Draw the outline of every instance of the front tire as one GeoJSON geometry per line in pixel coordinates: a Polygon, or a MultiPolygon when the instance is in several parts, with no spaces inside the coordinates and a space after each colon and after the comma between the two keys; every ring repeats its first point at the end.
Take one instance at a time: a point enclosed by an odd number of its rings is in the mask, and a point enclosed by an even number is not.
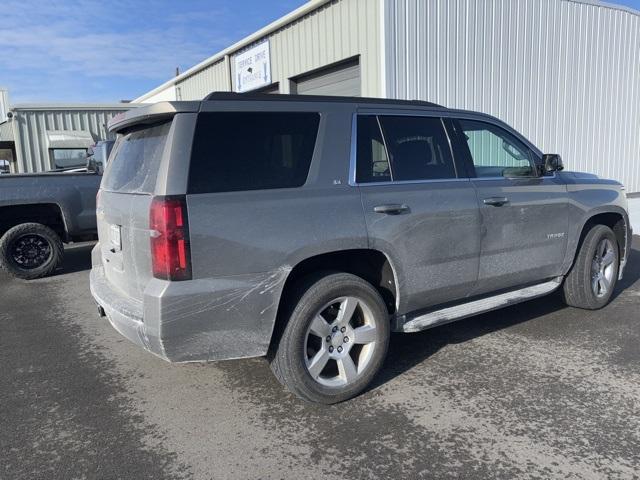
{"type": "Polygon", "coordinates": [[[585,237],[573,266],[566,278],[563,286],[564,300],[566,304],[574,307],[591,310],[603,308],[610,300],[617,282],[619,266],[619,250],[617,240],[613,231],[605,225],[595,225],[589,231],[585,237]]]}
{"type": "Polygon", "coordinates": [[[390,332],[389,315],[384,302],[380,295],[368,282],[357,276],[345,273],[327,273],[305,279],[286,305],[283,313],[288,321],[280,337],[271,361],[272,370],[281,383],[293,393],[304,400],[326,404],[334,404],[356,396],[368,386],[380,369],[387,354],[390,332]]]}
{"type": "Polygon", "coordinates": [[[15,277],[28,280],[43,277],[52,274],[62,261],[64,253],[62,242],[60,238],[51,228],[39,223],[23,223],[8,230],[0,240],[0,267],[15,277]]]}

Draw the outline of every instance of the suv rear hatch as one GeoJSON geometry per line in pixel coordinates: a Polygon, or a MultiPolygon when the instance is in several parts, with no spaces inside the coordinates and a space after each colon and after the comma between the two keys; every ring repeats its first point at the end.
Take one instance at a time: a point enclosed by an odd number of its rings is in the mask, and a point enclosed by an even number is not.
{"type": "Polygon", "coordinates": [[[150,251],[150,209],[164,152],[167,145],[173,119],[164,117],[155,123],[135,124],[119,131],[119,135],[103,177],[97,203],[97,220],[100,243],[100,251],[106,279],[114,287],[133,300],[142,302],[145,287],[153,276],[150,251]]]}

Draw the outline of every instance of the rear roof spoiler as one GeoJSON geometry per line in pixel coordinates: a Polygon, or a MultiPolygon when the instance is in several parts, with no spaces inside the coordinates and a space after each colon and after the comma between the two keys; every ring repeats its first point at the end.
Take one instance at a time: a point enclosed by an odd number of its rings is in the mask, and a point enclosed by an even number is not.
{"type": "Polygon", "coordinates": [[[156,123],[172,117],[177,113],[199,112],[200,106],[200,101],[180,101],[178,102],[161,102],[144,106],[137,108],[133,108],[115,116],[108,122],[108,130],[111,132],[117,132],[133,125],[156,123]]]}

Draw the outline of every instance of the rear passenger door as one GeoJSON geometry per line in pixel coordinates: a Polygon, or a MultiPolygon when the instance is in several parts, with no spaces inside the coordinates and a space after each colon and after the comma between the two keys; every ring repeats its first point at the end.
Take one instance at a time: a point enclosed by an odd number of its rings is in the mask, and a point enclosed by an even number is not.
{"type": "Polygon", "coordinates": [[[479,214],[474,186],[455,163],[442,119],[436,116],[421,116],[414,112],[406,114],[360,114],[355,119],[356,142],[353,153],[351,182],[360,188],[370,247],[385,252],[390,256],[398,276],[397,281],[401,292],[399,314],[462,298],[471,291],[477,279],[479,256],[479,214]]]}
{"type": "Polygon", "coordinates": [[[474,295],[541,281],[561,274],[567,241],[568,212],[566,186],[554,175],[540,176],[536,167],[538,154],[514,134],[496,123],[471,119],[451,120],[451,137],[458,152],[467,159],[467,164],[477,191],[482,223],[482,241],[478,284],[474,295]]]}

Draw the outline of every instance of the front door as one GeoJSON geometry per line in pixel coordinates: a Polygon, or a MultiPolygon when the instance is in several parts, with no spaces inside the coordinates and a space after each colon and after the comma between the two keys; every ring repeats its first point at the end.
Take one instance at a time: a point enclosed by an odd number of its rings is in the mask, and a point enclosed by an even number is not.
{"type": "Polygon", "coordinates": [[[357,121],[357,142],[355,179],[361,193],[370,246],[388,254],[394,266],[401,295],[398,313],[402,314],[434,305],[464,298],[472,289],[477,279],[480,246],[479,241],[480,220],[475,190],[472,182],[464,174],[458,175],[459,167],[454,162],[449,142],[441,118],[426,116],[360,115],[357,121]]]}
{"type": "Polygon", "coordinates": [[[452,123],[459,134],[454,136],[461,144],[459,150],[467,156],[477,192],[482,224],[481,255],[478,282],[474,295],[541,281],[560,275],[567,245],[568,211],[566,187],[555,175],[540,176],[536,167],[537,154],[514,134],[496,124],[473,120],[460,120],[452,123]]]}

